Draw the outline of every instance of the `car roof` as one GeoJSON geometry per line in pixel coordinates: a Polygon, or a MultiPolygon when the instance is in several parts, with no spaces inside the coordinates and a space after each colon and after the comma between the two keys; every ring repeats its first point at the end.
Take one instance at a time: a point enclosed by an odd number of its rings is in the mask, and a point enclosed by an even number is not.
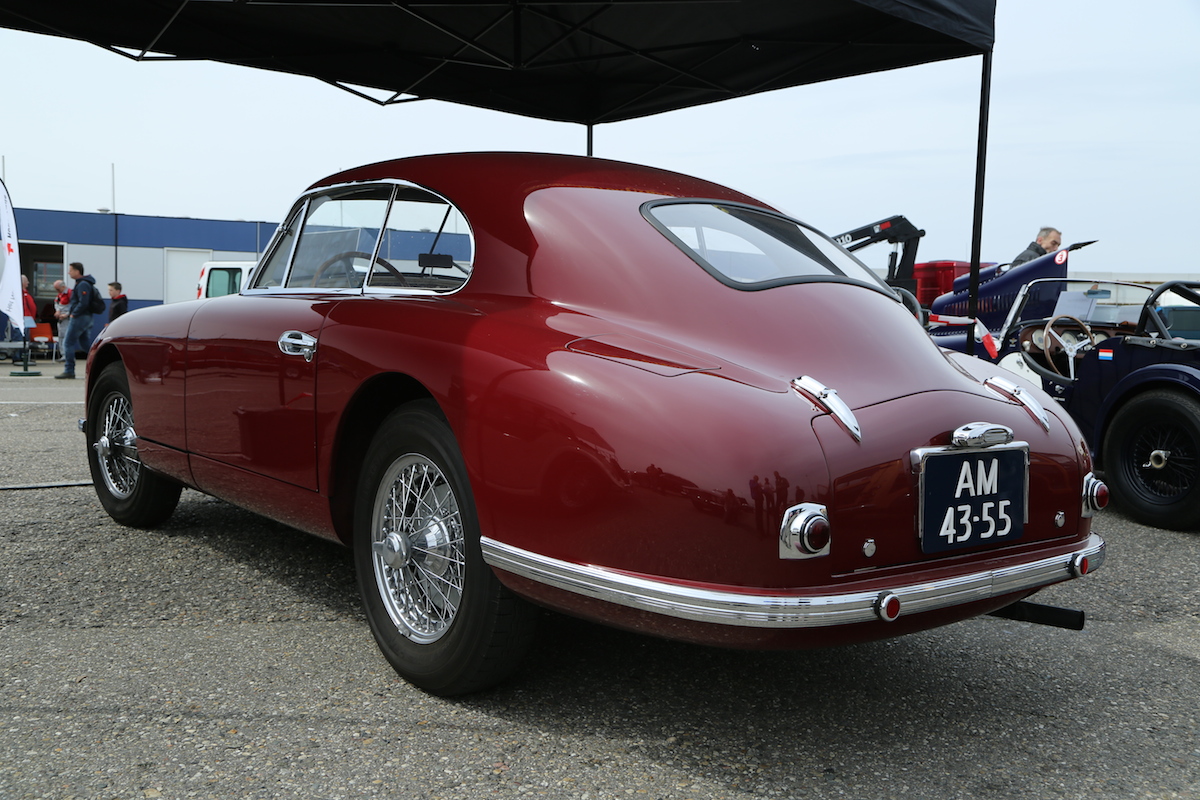
{"type": "Polygon", "coordinates": [[[470,152],[418,156],[374,163],[333,174],[313,184],[311,189],[348,183],[398,179],[412,182],[442,194],[457,204],[466,202],[468,195],[481,192],[517,199],[539,189],[555,187],[581,187],[627,191],[675,197],[700,197],[748,203],[769,208],[759,200],[719,184],[679,173],[641,165],[599,158],[557,154],[506,152],[470,152]]]}

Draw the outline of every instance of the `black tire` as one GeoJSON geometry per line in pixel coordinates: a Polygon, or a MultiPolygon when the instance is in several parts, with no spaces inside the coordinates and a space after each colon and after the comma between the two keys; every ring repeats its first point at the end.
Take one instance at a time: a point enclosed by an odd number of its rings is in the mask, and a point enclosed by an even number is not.
{"type": "Polygon", "coordinates": [[[118,362],[109,365],[102,371],[90,393],[85,429],[89,465],[94,487],[101,504],[115,521],[131,527],[146,528],[157,526],[170,517],[178,503],[182,488],[178,482],[147,470],[141,463],[137,450],[133,411],[127,377],[122,363],[118,362]]]}
{"type": "Polygon", "coordinates": [[[1118,505],[1139,522],[1157,527],[1179,530],[1193,530],[1200,526],[1200,403],[1194,396],[1180,391],[1160,389],[1148,391],[1131,399],[1118,412],[1104,438],[1102,457],[1106,477],[1118,505]]]}
{"type": "Polygon", "coordinates": [[[479,524],[463,461],[451,430],[432,402],[407,404],[388,417],[377,432],[367,452],[356,497],[353,546],[358,582],[370,626],[382,653],[402,677],[427,692],[447,697],[485,689],[505,680],[516,670],[532,639],[537,610],[504,588],[481,556],[479,524]]]}

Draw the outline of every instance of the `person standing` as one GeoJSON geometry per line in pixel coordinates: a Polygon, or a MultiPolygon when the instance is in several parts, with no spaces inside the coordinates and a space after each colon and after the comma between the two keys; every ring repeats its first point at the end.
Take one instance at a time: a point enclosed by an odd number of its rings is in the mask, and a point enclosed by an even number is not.
{"type": "Polygon", "coordinates": [[[29,292],[29,279],[27,275],[21,273],[23,326],[23,337],[25,344],[25,361],[27,365],[32,363],[30,359],[30,338],[33,332],[32,327],[36,322],[37,309],[35,300],[29,292]]]}
{"type": "Polygon", "coordinates": [[[29,279],[27,275],[21,274],[23,315],[26,319],[26,324],[28,324],[29,320],[35,318],[37,314],[36,302],[28,290],[29,283],[29,279]]]}
{"type": "Polygon", "coordinates": [[[1039,231],[1034,241],[1011,262],[1011,266],[1017,266],[1058,250],[1062,243],[1062,233],[1056,229],[1051,227],[1043,227],[1039,231]]]}
{"type": "MultiPolygon", "coordinates": [[[[66,321],[70,303],[70,291],[63,280],[56,280],[53,285],[56,295],[53,305],[53,318],[52,322],[54,334],[58,339],[60,345],[66,334],[67,326],[66,321]]],[[[63,360],[61,345],[54,360],[63,360]]]]}
{"type": "Polygon", "coordinates": [[[122,292],[122,285],[115,281],[108,284],[108,293],[111,301],[109,312],[109,321],[110,323],[128,311],[128,299],[122,292]]]}
{"type": "Polygon", "coordinates": [[[65,319],[69,308],[70,300],[70,291],[63,280],[55,280],[54,285],[56,296],[54,302],[55,320],[61,320],[65,319]]]}
{"type": "Polygon", "coordinates": [[[66,318],[66,334],[60,338],[60,345],[64,355],[64,372],[54,377],[58,379],[75,379],[75,370],[76,350],[86,352],[90,347],[93,322],[93,297],[96,291],[95,280],[91,275],[85,275],[83,265],[79,262],[74,262],[69,265],[69,275],[76,282],[72,291],[66,318]]]}

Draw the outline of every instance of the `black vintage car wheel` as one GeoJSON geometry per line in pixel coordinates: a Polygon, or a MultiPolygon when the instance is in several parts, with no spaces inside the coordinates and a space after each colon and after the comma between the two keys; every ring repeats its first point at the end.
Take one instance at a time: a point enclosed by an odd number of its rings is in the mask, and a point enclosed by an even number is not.
{"type": "Polygon", "coordinates": [[[358,582],[371,629],[383,654],[402,677],[430,693],[448,696],[480,690],[501,682],[516,669],[532,638],[536,610],[503,587],[483,560],[480,549],[480,530],[463,462],[450,428],[432,404],[414,403],[395,412],[383,423],[366,454],[355,511],[354,552],[358,582]]]}
{"type": "Polygon", "coordinates": [[[118,362],[104,368],[91,390],[85,430],[90,471],[97,495],[108,514],[119,523],[134,527],[153,527],[166,520],[177,506],[182,487],[179,483],[145,469],[138,454],[133,410],[124,365],[118,362]]]}
{"type": "Polygon", "coordinates": [[[1105,472],[1117,503],[1138,521],[1158,527],[1174,529],[1192,529],[1200,527],[1200,403],[1193,396],[1174,390],[1152,390],[1133,398],[1117,413],[1104,439],[1103,454],[1105,472]]]}

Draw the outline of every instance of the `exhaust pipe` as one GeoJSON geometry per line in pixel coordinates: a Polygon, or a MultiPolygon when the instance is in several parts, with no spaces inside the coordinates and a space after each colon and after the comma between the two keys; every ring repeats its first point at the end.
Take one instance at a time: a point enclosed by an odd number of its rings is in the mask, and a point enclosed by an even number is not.
{"type": "Polygon", "coordinates": [[[1079,631],[1084,629],[1086,612],[1020,601],[994,611],[988,615],[1002,618],[1045,625],[1079,631]]]}

